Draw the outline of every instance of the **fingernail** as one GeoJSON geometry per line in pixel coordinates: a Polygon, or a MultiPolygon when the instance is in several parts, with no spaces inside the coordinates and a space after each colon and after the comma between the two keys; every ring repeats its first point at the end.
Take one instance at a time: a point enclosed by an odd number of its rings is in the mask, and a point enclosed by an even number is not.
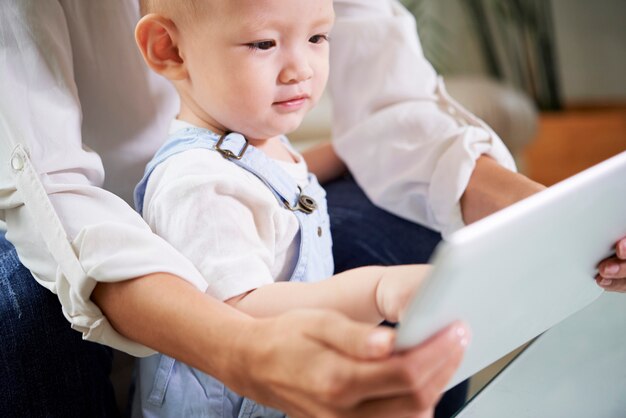
{"type": "Polygon", "coordinates": [[[390,331],[381,329],[382,330],[376,330],[371,333],[370,334],[367,341],[368,347],[368,353],[372,356],[376,356],[388,352],[390,349],[393,338],[393,334],[390,331]]]}
{"type": "Polygon", "coordinates": [[[612,284],[612,280],[604,278],[598,283],[602,286],[608,287],[609,286],[612,284]]]}
{"type": "Polygon", "coordinates": [[[471,339],[471,335],[468,329],[463,325],[460,325],[455,327],[454,332],[455,337],[459,342],[462,347],[467,347],[469,344],[471,339]]]}
{"type": "Polygon", "coordinates": [[[604,274],[613,275],[618,273],[619,271],[619,267],[617,264],[613,263],[609,263],[605,265],[603,269],[604,274]]]}

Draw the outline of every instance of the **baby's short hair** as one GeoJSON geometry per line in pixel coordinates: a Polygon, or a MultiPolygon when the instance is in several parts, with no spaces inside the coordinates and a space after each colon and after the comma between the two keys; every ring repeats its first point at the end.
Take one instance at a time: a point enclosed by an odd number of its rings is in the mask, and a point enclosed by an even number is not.
{"type": "Polygon", "coordinates": [[[164,7],[164,3],[168,3],[167,1],[157,0],[139,0],[140,14],[144,16],[151,13],[155,13],[159,11],[164,7]]]}
{"type": "Polygon", "coordinates": [[[202,4],[207,2],[207,0],[202,1],[196,0],[139,0],[141,17],[151,13],[156,13],[165,15],[169,17],[188,17],[195,16],[203,6],[202,4]]]}

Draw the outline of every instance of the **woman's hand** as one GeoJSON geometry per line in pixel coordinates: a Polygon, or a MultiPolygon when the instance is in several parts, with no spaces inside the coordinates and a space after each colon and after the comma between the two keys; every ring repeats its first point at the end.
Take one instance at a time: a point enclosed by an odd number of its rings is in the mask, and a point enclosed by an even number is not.
{"type": "Polygon", "coordinates": [[[618,242],[615,247],[615,256],[606,259],[601,262],[599,266],[599,273],[596,278],[598,285],[608,291],[622,292],[626,292],[626,237],[618,242]]]}
{"type": "Polygon", "coordinates": [[[293,417],[408,417],[432,409],[460,362],[470,336],[462,324],[453,324],[420,346],[400,354],[391,355],[395,334],[391,329],[374,327],[353,321],[332,310],[294,310],[278,316],[264,319],[254,319],[200,292],[184,280],[166,273],[156,273],[139,278],[115,283],[99,283],[91,296],[113,325],[122,335],[156,349],[216,377],[236,392],[282,411],[293,417]]]}
{"type": "Polygon", "coordinates": [[[461,361],[463,351],[469,340],[469,333],[461,323],[455,323],[418,347],[404,353],[392,355],[395,331],[385,328],[376,328],[351,321],[341,314],[331,311],[301,310],[289,312],[278,317],[256,320],[250,329],[242,330],[240,341],[245,350],[233,349],[236,354],[247,350],[247,356],[239,357],[240,367],[233,367],[238,374],[225,382],[236,391],[263,403],[281,410],[294,417],[407,417],[429,412],[434,407],[446,385],[461,361]]]}

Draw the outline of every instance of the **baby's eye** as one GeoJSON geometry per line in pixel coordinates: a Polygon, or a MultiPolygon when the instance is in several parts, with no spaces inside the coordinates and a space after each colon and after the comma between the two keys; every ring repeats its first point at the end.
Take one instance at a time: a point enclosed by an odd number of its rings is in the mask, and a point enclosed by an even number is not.
{"type": "Polygon", "coordinates": [[[262,41],[253,42],[246,44],[250,49],[255,50],[268,50],[276,46],[276,45],[275,41],[271,40],[265,40],[263,41],[262,41]]]}
{"type": "Polygon", "coordinates": [[[316,44],[319,44],[325,41],[328,41],[328,36],[324,34],[319,34],[312,36],[309,40],[309,42],[316,44]]]}

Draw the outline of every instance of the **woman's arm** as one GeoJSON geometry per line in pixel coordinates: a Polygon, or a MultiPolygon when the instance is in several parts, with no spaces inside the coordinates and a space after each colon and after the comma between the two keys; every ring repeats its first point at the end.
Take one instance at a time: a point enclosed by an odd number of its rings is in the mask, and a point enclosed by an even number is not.
{"type": "Polygon", "coordinates": [[[137,355],[151,354],[152,350],[128,340],[115,331],[89,297],[97,282],[121,281],[159,271],[166,271],[188,280],[201,289],[206,286],[200,275],[186,259],[151,231],[138,214],[118,196],[104,189],[104,167],[100,156],[88,146],[97,147],[105,154],[119,152],[107,164],[119,164],[118,170],[111,169],[109,178],[124,173],[129,184],[129,173],[121,168],[130,160],[141,157],[141,152],[131,152],[122,146],[135,147],[137,138],[147,139],[140,133],[152,119],[142,120],[143,113],[121,107],[122,98],[134,102],[136,94],[150,97],[146,79],[136,87],[128,81],[143,74],[139,59],[133,62],[132,30],[124,37],[124,24],[132,29],[132,20],[119,20],[126,12],[124,4],[79,3],[67,9],[64,2],[52,1],[41,4],[33,0],[8,0],[0,4],[0,74],[0,164],[0,213],[7,222],[7,239],[14,244],[21,260],[39,283],[58,295],[66,318],[86,339],[103,343],[137,355]],[[115,45],[122,46],[125,39],[129,47],[115,50],[129,75],[99,73],[119,63],[93,59],[93,53],[105,55],[115,45]],[[89,65],[103,67],[93,76],[88,74],[89,65]],[[87,36],[88,29],[108,36],[87,36]]]}
{"type": "Polygon", "coordinates": [[[431,409],[461,360],[463,349],[469,342],[469,333],[460,323],[453,324],[425,343],[405,353],[390,356],[395,334],[392,330],[356,323],[333,311],[299,310],[268,319],[253,319],[202,293],[181,279],[167,274],[154,274],[137,279],[114,283],[99,283],[92,296],[116,329],[130,339],[155,348],[218,378],[238,393],[279,409],[294,417],[406,417],[431,409]]]}
{"type": "Polygon", "coordinates": [[[307,164],[309,171],[315,174],[320,183],[324,183],[332,180],[340,176],[346,172],[346,167],[345,165],[338,156],[333,147],[331,142],[325,142],[314,146],[306,150],[302,154],[307,164]]]}
{"type": "Polygon", "coordinates": [[[485,153],[509,170],[515,170],[513,159],[498,136],[482,122],[459,106],[446,92],[442,82],[422,52],[412,15],[397,0],[334,0],[337,18],[331,41],[331,66],[329,86],[333,97],[333,146],[368,197],[377,205],[401,217],[441,231],[444,236],[464,226],[459,200],[469,180],[476,160],[485,153]]]}
{"type": "Polygon", "coordinates": [[[545,189],[544,186],[520,174],[508,170],[487,156],[481,156],[477,161],[466,189],[461,198],[461,205],[464,223],[468,224],[476,221],[538,192],[545,189]]]}
{"type": "MultiPolygon", "coordinates": [[[[416,33],[414,19],[396,0],[334,0],[337,19],[331,44],[330,90],[333,94],[334,148],[373,203],[395,214],[441,231],[445,235],[536,192],[544,187],[523,176],[514,174],[515,166],[509,152],[494,132],[450,98],[433,68],[424,57],[416,33]]],[[[607,290],[626,291],[626,239],[622,239],[615,246],[616,256],[601,262],[597,280],[607,290]]]]}

